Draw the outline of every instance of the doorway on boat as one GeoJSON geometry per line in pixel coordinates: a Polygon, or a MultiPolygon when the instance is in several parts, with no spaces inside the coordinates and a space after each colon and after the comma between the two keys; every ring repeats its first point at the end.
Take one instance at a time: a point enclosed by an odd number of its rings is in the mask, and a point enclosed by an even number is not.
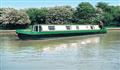
{"type": "Polygon", "coordinates": [[[38,32],[38,26],[34,26],[34,31],[38,32]]]}
{"type": "Polygon", "coordinates": [[[34,25],[36,26],[33,26],[33,31],[40,32],[42,31],[42,27],[38,25],[34,25]]]}

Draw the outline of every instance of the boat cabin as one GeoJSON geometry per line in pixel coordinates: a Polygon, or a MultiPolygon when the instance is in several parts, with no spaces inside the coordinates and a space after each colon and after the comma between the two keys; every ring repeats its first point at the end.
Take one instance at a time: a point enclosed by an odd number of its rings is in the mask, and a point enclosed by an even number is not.
{"type": "Polygon", "coordinates": [[[99,30],[100,29],[98,25],[33,25],[33,26],[32,30],[37,32],[48,31],[62,31],[75,30],[99,30]]]}

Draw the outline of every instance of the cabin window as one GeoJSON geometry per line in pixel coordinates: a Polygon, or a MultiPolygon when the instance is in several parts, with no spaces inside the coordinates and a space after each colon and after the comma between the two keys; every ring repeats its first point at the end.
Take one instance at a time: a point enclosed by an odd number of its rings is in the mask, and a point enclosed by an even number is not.
{"type": "Polygon", "coordinates": [[[51,30],[55,30],[55,26],[48,26],[48,29],[51,30]]]}
{"type": "Polygon", "coordinates": [[[39,32],[43,30],[42,29],[40,25],[39,28],[39,32]]]}
{"type": "Polygon", "coordinates": [[[92,30],[93,28],[93,26],[89,26],[91,27],[92,30]]]}
{"type": "Polygon", "coordinates": [[[79,30],[79,26],[76,26],[76,29],[79,30]]]}
{"type": "Polygon", "coordinates": [[[66,26],[66,29],[69,30],[71,29],[71,26],[66,26]]]}
{"type": "Polygon", "coordinates": [[[38,31],[38,26],[35,26],[34,29],[34,31],[38,31]]]}

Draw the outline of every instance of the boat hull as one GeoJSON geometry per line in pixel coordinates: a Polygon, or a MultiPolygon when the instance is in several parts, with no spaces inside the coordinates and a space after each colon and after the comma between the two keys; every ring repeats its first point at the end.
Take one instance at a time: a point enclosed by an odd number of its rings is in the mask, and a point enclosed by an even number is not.
{"type": "Polygon", "coordinates": [[[75,33],[77,32],[68,33],[64,33],[54,34],[55,33],[51,34],[28,34],[17,32],[19,39],[24,39],[22,40],[31,39],[42,39],[46,38],[59,37],[66,37],[73,36],[86,35],[97,34],[101,34],[106,33],[106,30],[98,30],[96,31],[90,31],[86,32],[88,31],[83,32],[79,32],[75,33]]]}

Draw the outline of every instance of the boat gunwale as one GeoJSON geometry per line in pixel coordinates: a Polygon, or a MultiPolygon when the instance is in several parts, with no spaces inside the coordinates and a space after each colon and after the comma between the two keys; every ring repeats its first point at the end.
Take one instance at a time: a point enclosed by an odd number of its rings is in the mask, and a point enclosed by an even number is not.
{"type": "Polygon", "coordinates": [[[38,32],[24,29],[16,30],[17,35],[19,33],[31,35],[41,35],[54,34],[59,34],[72,33],[82,33],[93,32],[97,32],[106,33],[107,31],[107,29],[103,28],[105,29],[101,29],[91,30],[73,30],[59,31],[44,31],[38,32]]]}

